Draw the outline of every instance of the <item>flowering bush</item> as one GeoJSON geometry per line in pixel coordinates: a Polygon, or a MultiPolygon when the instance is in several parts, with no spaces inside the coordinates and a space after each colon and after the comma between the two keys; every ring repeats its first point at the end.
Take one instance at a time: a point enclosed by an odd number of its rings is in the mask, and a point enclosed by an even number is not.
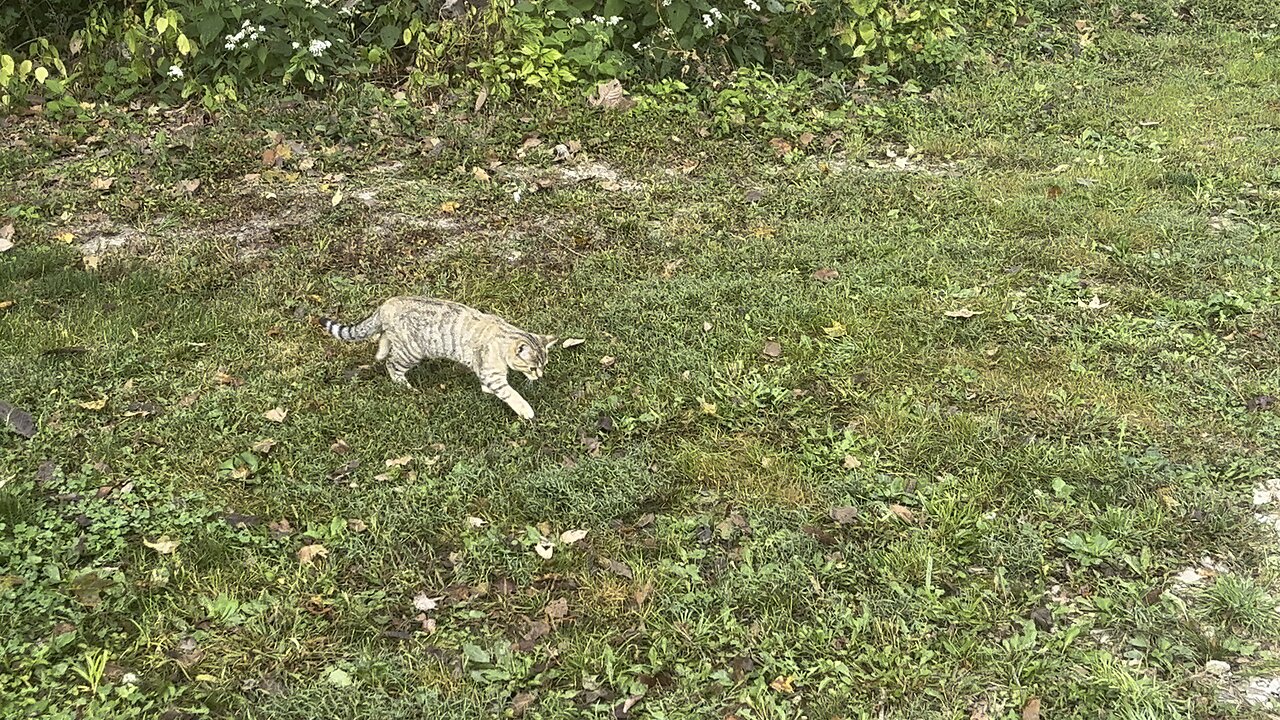
{"type": "Polygon", "coordinates": [[[443,6],[423,0],[135,0],[116,4],[81,2],[89,10],[66,15],[83,27],[36,44],[12,36],[20,21],[0,29],[0,46],[24,47],[26,58],[13,51],[0,57],[0,102],[7,104],[33,90],[62,94],[71,85],[121,100],[139,91],[180,92],[183,96],[198,95],[210,104],[236,99],[237,89],[265,83],[324,90],[366,80],[413,89],[481,85],[500,97],[531,91],[559,94],[600,80],[621,77],[638,80],[678,77],[690,82],[731,77],[737,67],[758,67],[790,77],[800,70],[826,75],[847,70],[870,79],[904,78],[943,69],[955,58],[958,29],[952,0],[470,0],[452,0],[443,6]]]}

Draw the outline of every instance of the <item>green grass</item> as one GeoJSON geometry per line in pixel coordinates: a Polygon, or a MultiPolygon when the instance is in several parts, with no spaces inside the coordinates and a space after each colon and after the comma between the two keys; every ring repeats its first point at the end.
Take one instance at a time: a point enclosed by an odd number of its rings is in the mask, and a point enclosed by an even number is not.
{"type": "Polygon", "coordinates": [[[663,718],[1017,718],[1034,696],[1048,718],[1264,717],[1267,711],[1226,702],[1204,662],[1221,658],[1240,676],[1276,674],[1278,538],[1254,520],[1251,488],[1277,473],[1280,416],[1252,402],[1280,392],[1280,66],[1275,38],[1205,28],[1166,36],[1104,31],[1083,58],[976,71],[928,97],[887,102],[828,152],[818,143],[778,160],[764,137],[701,138],[687,118],[660,115],[467,120],[340,103],[227,114],[193,132],[182,114],[105,115],[106,124],[10,119],[24,146],[0,150],[4,206],[17,222],[16,248],[1,256],[0,399],[34,411],[42,428],[32,441],[0,433],[0,703],[7,717],[622,717],[663,718]],[[356,319],[389,295],[423,292],[477,304],[532,330],[588,340],[554,355],[545,380],[523,390],[539,417],[524,425],[462,370],[430,363],[410,375],[422,392],[405,394],[371,364],[374,347],[337,344],[304,320],[325,312],[356,319]],[[513,203],[519,173],[554,172],[547,147],[572,138],[639,188],[615,191],[564,180],[513,203]],[[144,237],[87,271],[77,248],[98,213],[144,237]],[[315,166],[274,175],[260,166],[269,130],[304,144],[315,166]],[[543,561],[532,545],[573,528],[589,535],[543,561]],[[1222,571],[1188,588],[1174,577],[1209,556],[1222,571]],[[913,173],[866,167],[914,146],[913,173]],[[516,149],[535,125],[545,142],[521,160],[516,149]],[[329,553],[306,566],[296,553],[313,541],[329,553]],[[163,536],[180,543],[171,555],[144,546],[163,536]],[[421,616],[413,598],[424,593],[439,605],[421,616]],[[490,185],[471,176],[498,159],[490,185]],[[262,416],[277,405],[290,413],[279,425],[262,416]],[[767,339],[781,343],[780,359],[761,354],[767,339]],[[429,136],[448,142],[433,158],[429,136]]]}

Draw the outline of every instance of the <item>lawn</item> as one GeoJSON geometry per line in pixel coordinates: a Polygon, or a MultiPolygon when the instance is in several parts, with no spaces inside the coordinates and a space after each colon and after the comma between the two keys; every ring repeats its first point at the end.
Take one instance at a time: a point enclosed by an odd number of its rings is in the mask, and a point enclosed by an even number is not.
{"type": "Polygon", "coordinates": [[[492,107],[434,111],[369,97],[273,102],[211,116],[187,107],[94,108],[76,120],[0,117],[0,206],[14,224],[13,248],[0,253],[0,401],[31,411],[39,430],[30,440],[0,426],[0,706],[4,717],[481,718],[1264,718],[1280,708],[1280,409],[1280,39],[1207,25],[1160,35],[1099,28],[1085,53],[972,67],[947,87],[871,104],[840,130],[776,138],[762,130],[724,132],[670,108],[559,112],[492,107]],[[310,322],[323,314],[357,321],[389,295],[423,293],[469,303],[531,330],[586,341],[554,352],[541,382],[514,382],[539,415],[525,424],[460,368],[429,362],[411,374],[416,393],[395,386],[373,362],[374,345],[338,343],[310,322]]]}

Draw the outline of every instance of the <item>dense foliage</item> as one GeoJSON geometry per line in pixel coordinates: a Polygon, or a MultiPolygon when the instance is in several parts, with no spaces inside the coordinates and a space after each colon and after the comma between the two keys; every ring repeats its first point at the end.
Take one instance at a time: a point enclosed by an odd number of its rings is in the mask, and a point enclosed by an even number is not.
{"type": "Polygon", "coordinates": [[[321,91],[368,80],[414,92],[444,87],[482,86],[500,98],[532,90],[557,95],[611,78],[702,80],[721,77],[738,67],[760,67],[787,75],[804,71],[883,83],[942,72],[956,59],[959,32],[953,0],[732,0],[732,6],[709,0],[609,0],[603,4],[586,0],[449,0],[443,4],[405,0],[147,0],[143,2],[92,2],[56,9],[46,4],[7,8],[0,16],[0,88],[4,105],[18,105],[28,93],[74,103],[91,96],[120,101],[140,92],[180,93],[216,104],[236,97],[244,88],[265,83],[321,91]]]}

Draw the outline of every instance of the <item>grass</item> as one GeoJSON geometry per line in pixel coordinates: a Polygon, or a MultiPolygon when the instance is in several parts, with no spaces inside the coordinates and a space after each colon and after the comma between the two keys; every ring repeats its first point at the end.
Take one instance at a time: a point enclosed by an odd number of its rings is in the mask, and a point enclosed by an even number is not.
{"type": "Polygon", "coordinates": [[[1251,489],[1276,473],[1280,418],[1262,402],[1280,387],[1280,90],[1276,38],[1209,27],[1153,37],[1106,29],[1083,57],[978,71],[928,97],[886,102],[825,151],[820,140],[778,159],[765,137],[702,138],[681,115],[580,115],[469,120],[339,102],[224,115],[208,126],[181,112],[106,114],[102,123],[9,119],[20,145],[0,152],[17,246],[1,256],[0,399],[34,411],[42,428],[31,441],[0,434],[0,705],[10,717],[291,717],[1018,718],[1034,697],[1052,718],[1265,717],[1268,711],[1232,700],[1244,677],[1276,674],[1277,536],[1255,521],[1251,489]],[[583,346],[554,354],[545,380],[522,390],[540,416],[524,425],[459,369],[429,363],[410,375],[421,392],[404,394],[371,364],[374,347],[338,345],[304,320],[325,312],[356,319],[387,296],[421,291],[489,308],[532,330],[586,338],[583,346]],[[618,190],[560,178],[544,193],[520,177],[556,173],[547,146],[581,140],[576,168],[603,162],[627,182],[618,190]],[[105,221],[138,233],[87,269],[78,248],[105,221]],[[306,147],[276,172],[261,167],[269,130],[306,147]],[[576,528],[587,537],[540,559],[533,545],[576,528]],[[1232,664],[1227,679],[1204,672],[1209,659],[1232,664]],[[299,550],[318,542],[328,554],[300,563],[299,550]],[[517,152],[535,126],[543,146],[517,152]],[[905,173],[885,167],[910,147],[905,173]],[[169,554],[143,544],[177,541],[169,554]]]}

